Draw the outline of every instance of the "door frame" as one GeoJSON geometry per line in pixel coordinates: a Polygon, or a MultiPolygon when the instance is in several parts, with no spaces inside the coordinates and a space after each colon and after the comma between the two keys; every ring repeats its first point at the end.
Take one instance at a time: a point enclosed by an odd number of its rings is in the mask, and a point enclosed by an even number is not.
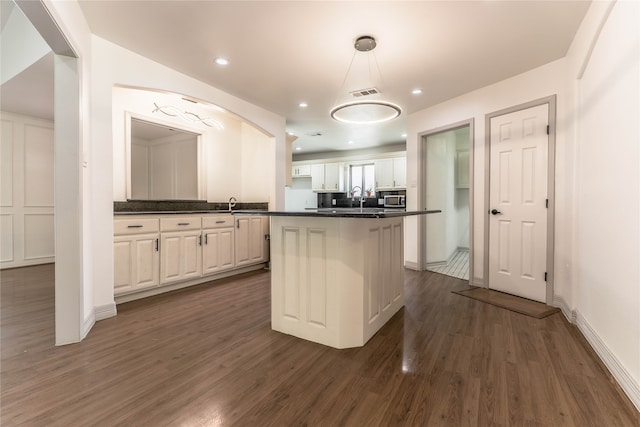
{"type": "MultiPolygon", "coordinates": [[[[426,210],[426,198],[425,194],[426,186],[426,165],[425,158],[426,148],[425,146],[427,137],[469,126],[469,238],[469,283],[473,283],[474,273],[474,180],[474,162],[475,132],[474,127],[475,119],[471,118],[466,120],[461,121],[422,132],[418,134],[418,140],[419,166],[418,175],[420,179],[418,187],[418,210],[426,210]]],[[[417,261],[420,272],[426,270],[426,261],[424,252],[426,223],[427,218],[426,215],[420,215],[417,226],[418,234],[417,261]]]]}
{"type": "Polygon", "coordinates": [[[547,177],[548,181],[547,195],[549,202],[547,213],[547,243],[546,266],[547,273],[546,288],[546,305],[552,305],[554,293],[554,241],[555,183],[555,154],[556,132],[556,105],[557,97],[556,94],[503,109],[485,115],[485,162],[484,179],[485,192],[484,205],[486,209],[484,224],[484,257],[483,288],[489,288],[489,260],[490,256],[489,247],[489,235],[490,219],[489,215],[490,203],[490,188],[491,122],[491,118],[542,105],[548,104],[548,123],[549,127],[547,177]]]}

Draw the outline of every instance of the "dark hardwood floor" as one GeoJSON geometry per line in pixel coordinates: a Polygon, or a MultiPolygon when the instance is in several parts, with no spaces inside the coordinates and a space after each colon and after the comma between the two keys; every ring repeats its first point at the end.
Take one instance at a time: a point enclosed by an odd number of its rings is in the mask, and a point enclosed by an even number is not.
{"type": "Polygon", "coordinates": [[[1,358],[0,425],[5,426],[396,426],[640,426],[640,415],[612,381],[578,331],[560,313],[538,320],[449,292],[465,285],[464,281],[428,272],[406,271],[406,306],[364,348],[337,350],[271,331],[270,326],[270,274],[259,272],[118,306],[119,316],[98,322],[83,343],[54,347],[53,265],[1,271],[1,358]]]}

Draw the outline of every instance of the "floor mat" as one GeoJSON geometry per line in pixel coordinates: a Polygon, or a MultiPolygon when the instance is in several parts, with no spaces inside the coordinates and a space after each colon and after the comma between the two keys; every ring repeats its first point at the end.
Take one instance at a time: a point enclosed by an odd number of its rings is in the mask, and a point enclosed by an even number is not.
{"type": "Polygon", "coordinates": [[[464,289],[451,291],[454,293],[484,302],[503,308],[529,316],[539,319],[546,317],[559,311],[559,308],[551,307],[539,302],[501,292],[484,288],[475,287],[464,289]]]}

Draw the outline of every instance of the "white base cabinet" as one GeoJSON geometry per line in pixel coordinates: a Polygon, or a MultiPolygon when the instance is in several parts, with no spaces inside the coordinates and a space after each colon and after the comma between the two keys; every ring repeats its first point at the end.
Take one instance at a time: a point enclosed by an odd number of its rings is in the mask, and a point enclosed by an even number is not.
{"type": "Polygon", "coordinates": [[[236,222],[235,239],[236,243],[235,250],[235,264],[239,266],[262,262],[266,260],[266,254],[268,250],[268,241],[266,237],[265,227],[267,218],[256,216],[246,216],[236,218],[236,222]]]}
{"type": "Polygon", "coordinates": [[[114,290],[115,294],[139,291],[159,286],[159,224],[157,219],[139,218],[128,218],[119,220],[114,223],[114,290]]]}
{"type": "Polygon", "coordinates": [[[162,284],[201,276],[202,272],[202,249],[200,245],[201,235],[200,229],[195,231],[162,233],[161,238],[162,258],[160,272],[160,281],[162,284]]]}
{"type": "Polygon", "coordinates": [[[159,282],[159,233],[149,234],[116,236],[114,239],[114,262],[115,266],[114,277],[114,289],[115,293],[120,293],[146,289],[158,286],[159,282]]]}
{"type": "Polygon", "coordinates": [[[234,259],[235,251],[234,218],[230,215],[211,217],[203,217],[203,244],[202,248],[203,270],[203,275],[211,274],[230,269],[234,267],[235,263],[234,259]]]}
{"type": "Polygon", "coordinates": [[[246,268],[267,262],[269,258],[269,222],[267,217],[257,216],[234,216],[230,214],[211,214],[198,216],[174,214],[161,216],[139,215],[114,218],[114,292],[116,296],[132,294],[142,291],[148,291],[153,288],[183,284],[189,285],[203,282],[224,274],[234,274],[233,270],[247,271],[246,268]]]}

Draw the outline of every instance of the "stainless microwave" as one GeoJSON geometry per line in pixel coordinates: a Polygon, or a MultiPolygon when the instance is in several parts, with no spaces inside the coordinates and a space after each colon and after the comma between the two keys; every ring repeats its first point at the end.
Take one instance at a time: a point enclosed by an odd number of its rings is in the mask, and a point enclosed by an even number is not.
{"type": "Polygon", "coordinates": [[[387,208],[404,208],[405,206],[405,196],[403,195],[385,195],[384,198],[384,207],[387,208]]]}

